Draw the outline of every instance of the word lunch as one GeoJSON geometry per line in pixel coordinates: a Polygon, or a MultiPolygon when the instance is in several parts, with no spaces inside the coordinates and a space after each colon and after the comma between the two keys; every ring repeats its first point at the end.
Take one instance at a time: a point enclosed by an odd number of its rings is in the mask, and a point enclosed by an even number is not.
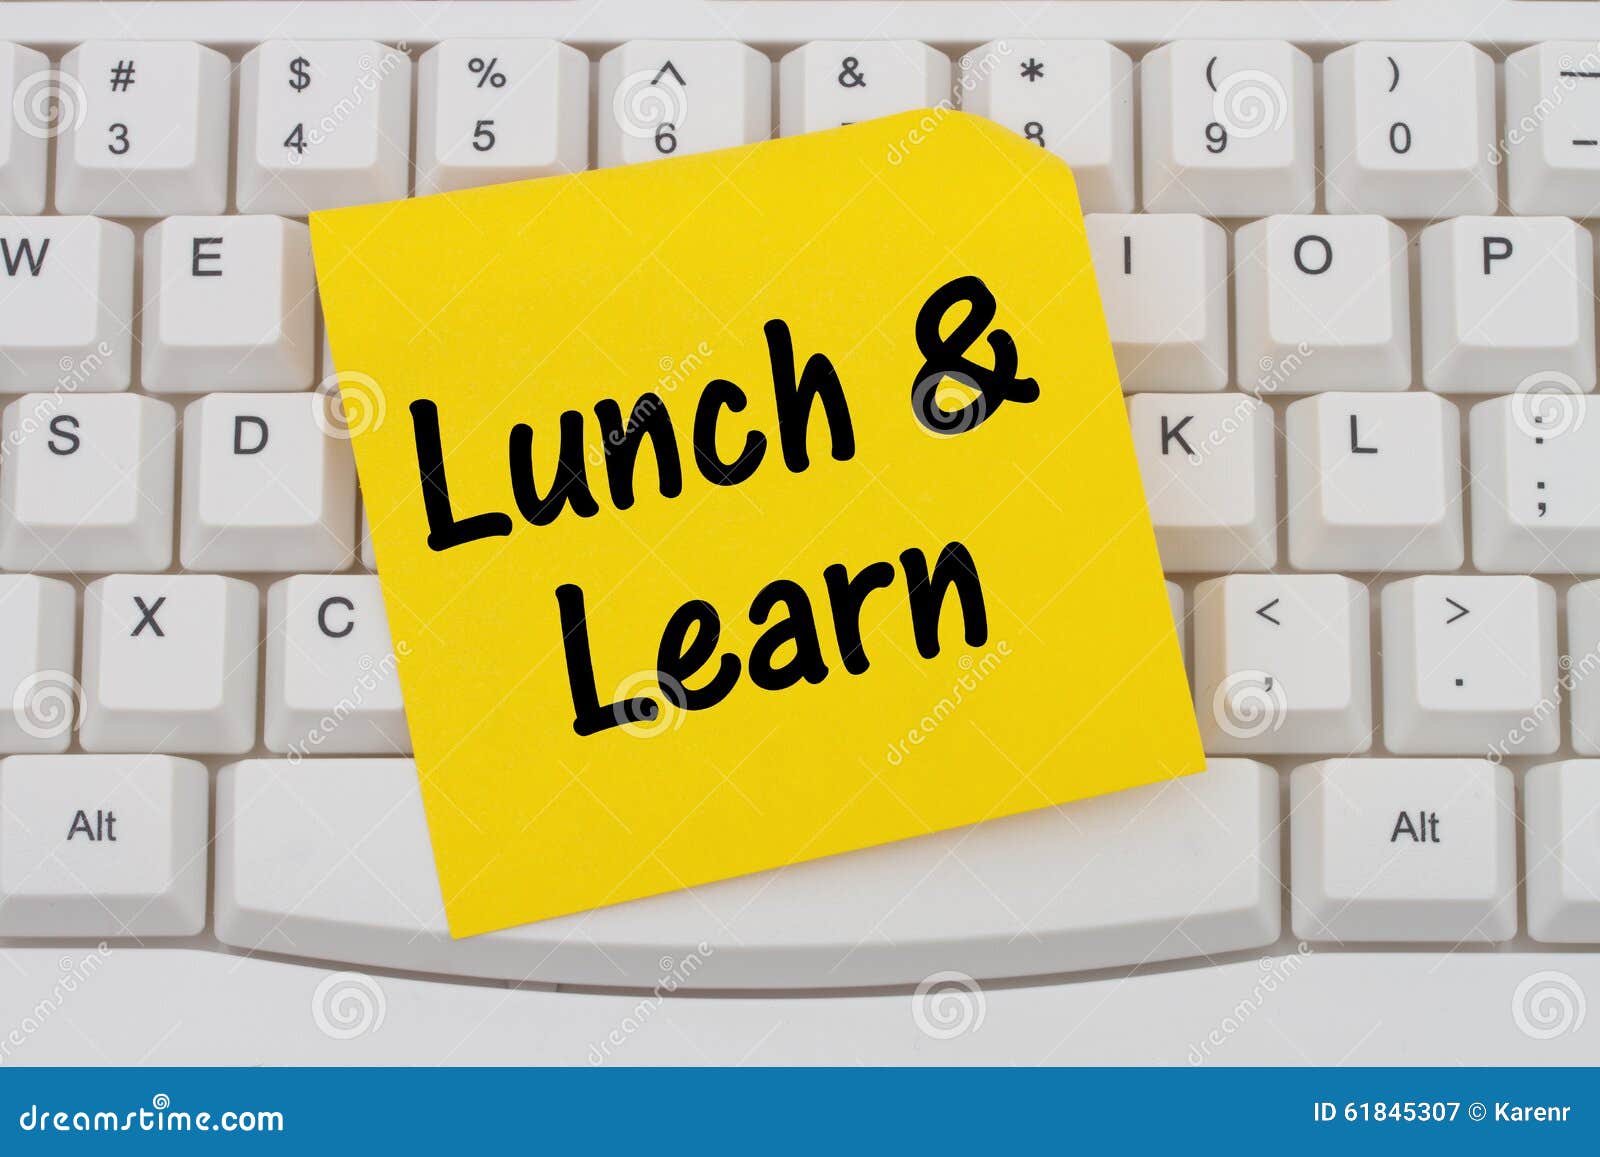
{"type": "MultiPolygon", "coordinates": [[[[1018,355],[1012,336],[1002,328],[988,330],[998,306],[980,277],[968,275],[947,282],[928,297],[916,319],[915,341],[925,360],[909,381],[907,417],[932,433],[956,437],[985,423],[1008,401],[1028,403],[1040,397],[1035,380],[1017,377],[1018,355]],[[994,364],[987,368],[965,358],[967,350],[986,333],[994,364]],[[964,397],[954,410],[944,407],[940,388],[948,379],[964,397]],[[958,304],[967,310],[946,336],[940,336],[943,319],[958,304]]],[[[726,652],[716,659],[716,672],[701,687],[688,684],[716,654],[722,632],[720,612],[706,600],[686,600],[663,627],[654,665],[661,692],[675,708],[700,711],[722,702],[744,671],[764,691],[781,691],[801,681],[816,684],[829,675],[811,597],[790,578],[776,578],[756,591],[746,612],[752,625],[765,626],[745,662],[726,652]]],[[[977,647],[988,640],[987,617],[978,566],[964,543],[948,542],[933,561],[917,546],[899,552],[900,571],[882,559],[856,569],[832,562],[822,572],[839,662],[852,676],[866,672],[872,663],[863,646],[860,618],[869,594],[903,581],[917,652],[927,659],[940,654],[939,622],[947,594],[958,595],[965,644],[977,647]]],[[[826,353],[813,353],[798,371],[790,327],[776,318],[765,325],[782,468],[798,476],[809,468],[808,437],[813,416],[820,413],[828,429],[831,458],[842,463],[856,458],[857,442],[844,383],[826,353]]],[[[635,503],[641,452],[648,442],[655,462],[655,489],[665,499],[684,495],[684,473],[678,430],[662,395],[646,390],[625,418],[617,401],[604,398],[592,407],[603,452],[605,491],[615,512],[627,512],[635,503]]],[[[527,423],[514,424],[508,438],[509,486],[518,514],[530,527],[544,527],[560,517],[593,518],[601,512],[588,471],[585,415],[569,408],[559,415],[556,455],[547,486],[541,487],[533,460],[536,433],[527,423]]],[[[410,405],[429,549],[441,552],[514,532],[513,518],[502,510],[457,515],[451,502],[438,406],[420,398],[410,405]]],[[[581,736],[657,718],[661,705],[644,695],[601,704],[589,648],[585,591],[565,582],[555,589],[574,715],[572,727],[581,736]]],[[[722,418],[744,412],[750,400],[742,387],[727,379],[713,379],[702,389],[695,407],[690,443],[695,470],[711,486],[735,487],[752,476],[768,458],[769,439],[762,430],[746,430],[737,455],[726,459],[719,449],[722,418]]]]}

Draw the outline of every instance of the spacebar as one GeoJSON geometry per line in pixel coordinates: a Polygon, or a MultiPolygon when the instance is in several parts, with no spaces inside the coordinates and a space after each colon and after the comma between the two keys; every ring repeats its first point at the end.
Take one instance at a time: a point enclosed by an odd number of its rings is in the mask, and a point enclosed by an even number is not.
{"type": "Polygon", "coordinates": [[[1265,946],[1278,938],[1280,920],[1277,779],[1269,767],[1244,759],[1213,759],[1205,774],[461,940],[448,935],[413,763],[405,759],[329,759],[312,761],[246,760],[220,772],[217,809],[215,928],[219,940],[239,948],[399,969],[508,980],[653,988],[807,988],[916,983],[943,971],[988,980],[1126,965],[1265,946]]]}

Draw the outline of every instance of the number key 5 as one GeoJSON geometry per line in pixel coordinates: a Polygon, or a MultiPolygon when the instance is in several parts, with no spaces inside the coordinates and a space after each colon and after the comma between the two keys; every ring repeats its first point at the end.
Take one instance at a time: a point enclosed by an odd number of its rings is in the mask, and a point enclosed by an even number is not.
{"type": "Polygon", "coordinates": [[[420,57],[417,177],[418,193],[429,193],[581,170],[588,165],[589,61],[577,50],[550,40],[460,39],[441,42],[420,57]]]}

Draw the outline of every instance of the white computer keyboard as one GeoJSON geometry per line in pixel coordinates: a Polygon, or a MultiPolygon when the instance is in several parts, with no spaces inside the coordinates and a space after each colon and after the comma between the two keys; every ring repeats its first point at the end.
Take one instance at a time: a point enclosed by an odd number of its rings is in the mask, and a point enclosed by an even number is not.
{"type": "Polygon", "coordinates": [[[1594,219],[1600,218],[1600,5],[1536,0],[1043,4],[537,0],[462,4],[0,3],[0,702],[0,960],[0,1023],[85,960],[104,978],[14,1048],[18,1060],[481,1059],[968,1060],[1520,1059],[1562,1032],[1529,1032],[1503,1006],[1547,973],[1577,1015],[1600,980],[1600,407],[1596,399],[1594,219]],[[322,338],[305,216],[312,209],[687,154],[941,103],[990,116],[1073,164],[1211,768],[1198,777],[458,942],[447,934],[347,437],[366,416],[330,404],[339,377],[322,338]],[[342,974],[370,1015],[357,1033],[303,1013],[342,974]],[[929,992],[975,1001],[988,1038],[904,1012],[929,992]],[[1280,970],[1285,994],[1214,1046],[1205,1032],[1280,970]],[[1437,1035],[1420,1046],[1395,1024],[1431,1008],[1437,1035]],[[1495,1010],[1457,1023],[1449,1011],[1471,1001],[1495,1010]],[[602,1030],[632,1016],[625,1049],[602,1030]]]}

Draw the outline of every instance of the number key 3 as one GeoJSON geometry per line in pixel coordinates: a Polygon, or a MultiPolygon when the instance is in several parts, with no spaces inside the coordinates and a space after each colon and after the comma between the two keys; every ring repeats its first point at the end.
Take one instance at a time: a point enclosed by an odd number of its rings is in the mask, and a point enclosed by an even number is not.
{"type": "Polygon", "coordinates": [[[226,207],[230,64],[224,55],[196,44],[175,42],[95,41],[80,45],[63,59],[63,72],[77,84],[67,92],[81,99],[82,107],[64,125],[56,172],[56,204],[60,213],[149,218],[177,213],[222,213],[226,207]]]}

